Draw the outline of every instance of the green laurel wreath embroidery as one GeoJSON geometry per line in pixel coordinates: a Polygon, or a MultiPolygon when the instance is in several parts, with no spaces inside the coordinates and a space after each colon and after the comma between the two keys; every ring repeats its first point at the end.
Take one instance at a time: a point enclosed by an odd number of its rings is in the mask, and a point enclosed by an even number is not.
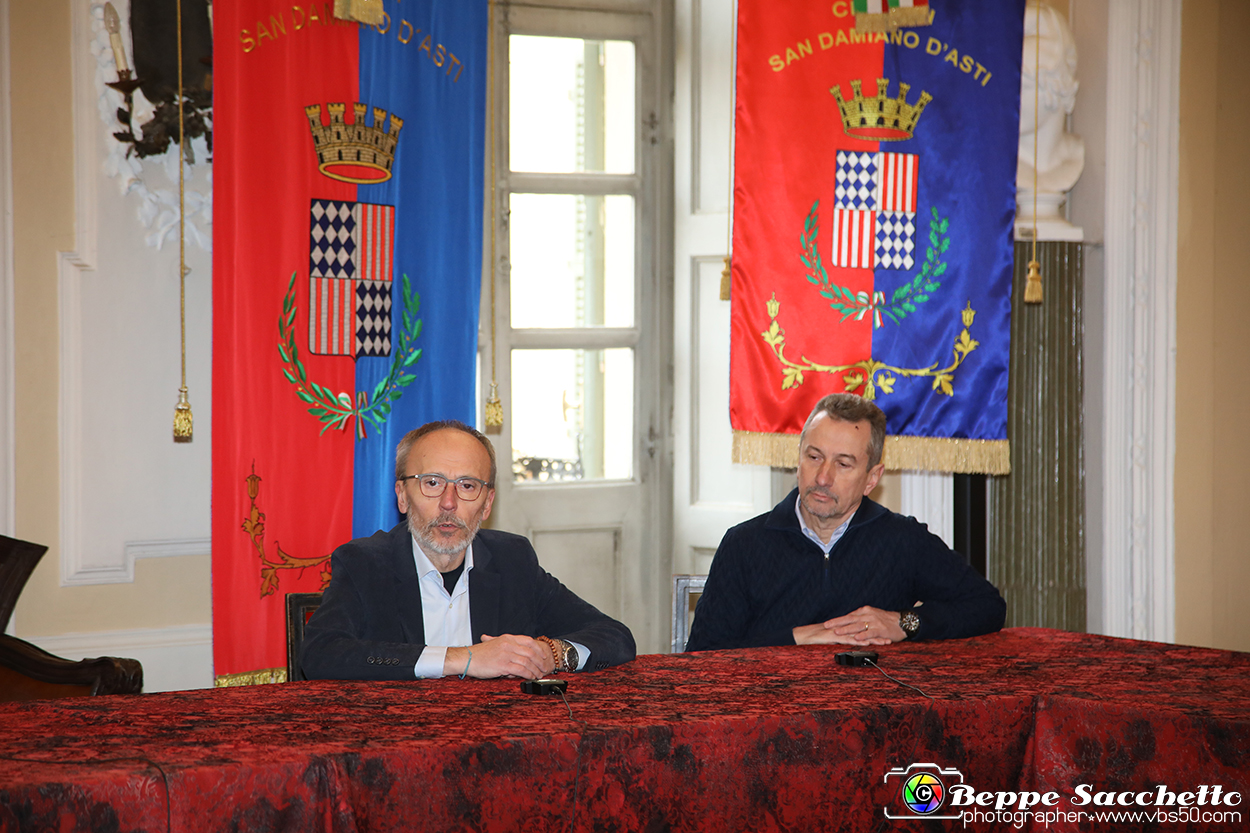
{"type": "Polygon", "coordinates": [[[422,350],[412,345],[421,332],[422,321],[413,317],[419,306],[419,295],[413,292],[407,274],[402,275],[403,311],[403,326],[393,347],[391,364],[388,374],[379,382],[370,395],[358,391],[355,399],[345,391],[337,394],[309,379],[297,347],[294,332],[296,313],[295,294],[296,273],[292,273],[279,322],[280,339],[278,349],[283,365],[282,374],[296,389],[297,396],[311,407],[306,410],[323,423],[322,434],[331,427],[343,429],[351,418],[356,417],[358,439],[365,438],[364,423],[365,419],[379,429],[383,426],[392,408],[392,403],[401,398],[404,389],[415,379],[415,375],[406,372],[420,357],[422,350]]]}
{"type": "MultiPolygon", "coordinates": [[[[946,235],[950,219],[940,217],[935,206],[931,208],[932,218],[929,235],[929,244],[921,271],[912,281],[906,282],[896,289],[887,304],[880,295],[871,295],[863,290],[857,293],[831,282],[825,269],[817,244],[819,199],[813,203],[805,222],[800,238],[803,251],[800,257],[808,271],[807,280],[820,288],[820,295],[830,300],[830,306],[842,314],[842,322],[851,317],[861,318],[866,314],[881,313],[897,324],[910,313],[916,312],[918,304],[928,302],[931,293],[937,291],[942,285],[937,279],[946,271],[947,264],[939,258],[948,250],[950,239],[946,235]]],[[[877,316],[875,326],[881,326],[877,316]]]]}

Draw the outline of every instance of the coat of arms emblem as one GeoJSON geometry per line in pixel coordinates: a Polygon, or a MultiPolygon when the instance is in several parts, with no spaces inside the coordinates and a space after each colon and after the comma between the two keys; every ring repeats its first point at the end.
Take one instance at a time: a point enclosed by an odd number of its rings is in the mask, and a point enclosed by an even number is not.
{"type": "MultiPolygon", "coordinates": [[[[422,352],[414,346],[422,323],[415,316],[420,303],[405,274],[402,278],[402,322],[397,330],[392,324],[396,207],[346,200],[313,198],[310,205],[308,333],[308,352],[314,355],[347,357],[356,360],[379,357],[392,359],[388,373],[371,391],[335,392],[309,379],[295,336],[297,273],[292,273],[279,322],[279,350],[285,377],[325,429],[342,428],[355,418],[357,439],[365,438],[365,420],[379,428],[414,377],[409,371],[422,352]]],[[[323,125],[321,105],[305,107],[320,172],[331,179],[357,184],[373,184],[390,180],[402,119],[390,114],[379,108],[372,108],[372,124],[366,124],[367,104],[353,104],[354,122],[345,122],[346,104],[329,103],[330,122],[323,125]]]]}

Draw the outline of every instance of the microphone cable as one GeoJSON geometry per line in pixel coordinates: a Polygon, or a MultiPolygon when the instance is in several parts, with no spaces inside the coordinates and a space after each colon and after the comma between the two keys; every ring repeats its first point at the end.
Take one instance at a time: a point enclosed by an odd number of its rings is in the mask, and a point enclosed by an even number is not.
{"type": "MultiPolygon", "coordinates": [[[[865,662],[878,670],[885,677],[899,686],[913,690],[926,698],[929,702],[928,710],[920,717],[920,722],[912,748],[907,759],[908,763],[914,763],[915,755],[922,735],[925,718],[931,713],[936,713],[935,709],[936,701],[933,697],[918,687],[902,681],[891,675],[879,666],[875,660],[865,658],[865,662]]],[[[883,817],[876,829],[876,833],[882,833],[887,827],[890,820],[885,814],[886,808],[882,808],[883,817]]],[[[891,803],[897,803],[901,795],[905,780],[901,778],[891,803]]]]}

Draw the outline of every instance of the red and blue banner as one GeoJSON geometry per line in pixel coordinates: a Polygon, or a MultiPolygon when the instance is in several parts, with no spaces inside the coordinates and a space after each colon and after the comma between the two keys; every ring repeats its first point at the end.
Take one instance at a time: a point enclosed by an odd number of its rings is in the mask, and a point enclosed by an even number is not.
{"type": "Polygon", "coordinates": [[[394,493],[394,449],[403,433],[431,419],[474,421],[477,338],[482,246],[487,38],[487,0],[386,0],[384,21],[373,27],[333,18],[333,0],[293,4],[267,0],[239,0],[214,7],[214,147],[213,585],[215,669],[219,683],[279,678],[285,663],[285,594],[322,589],[329,577],[329,554],[339,543],[393,526],[399,519],[394,493]]]}
{"type": "MultiPolygon", "coordinates": [[[[793,467],[798,459],[794,438],[814,404],[827,393],[849,391],[874,399],[888,415],[887,466],[891,468],[1004,473],[1009,465],[1006,435],[1013,238],[1024,0],[939,0],[908,5],[924,24],[877,32],[856,32],[856,5],[846,0],[779,4],[761,0],[739,0],[733,226],[730,407],[735,461],[793,467]]],[[[896,6],[878,2],[870,12],[896,6]]]]}

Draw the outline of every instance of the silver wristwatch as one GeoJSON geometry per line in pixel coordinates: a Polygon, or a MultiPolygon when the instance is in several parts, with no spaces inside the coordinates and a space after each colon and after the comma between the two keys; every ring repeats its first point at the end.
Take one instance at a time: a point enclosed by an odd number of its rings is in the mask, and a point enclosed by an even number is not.
{"type": "Polygon", "coordinates": [[[562,662],[563,670],[568,671],[575,671],[578,666],[580,658],[576,647],[571,643],[565,640],[559,640],[562,647],[562,662]]]}
{"type": "Polygon", "coordinates": [[[921,623],[918,615],[912,609],[901,613],[899,622],[900,628],[904,631],[906,639],[910,639],[918,632],[921,623]]]}

